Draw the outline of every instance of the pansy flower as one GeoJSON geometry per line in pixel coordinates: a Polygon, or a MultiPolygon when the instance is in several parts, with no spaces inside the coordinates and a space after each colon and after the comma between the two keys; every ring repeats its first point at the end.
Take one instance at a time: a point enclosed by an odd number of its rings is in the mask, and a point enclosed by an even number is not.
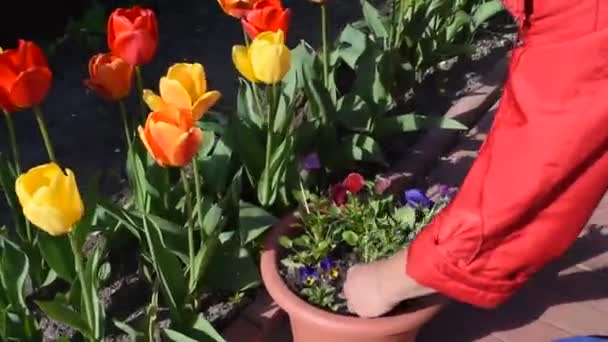
{"type": "Polygon", "coordinates": [[[307,286],[311,286],[315,284],[318,280],[319,276],[317,272],[314,268],[306,266],[304,266],[299,269],[299,273],[301,281],[301,282],[307,286]]]}
{"type": "Polygon", "coordinates": [[[411,190],[406,190],[404,194],[406,202],[410,207],[418,209],[419,208],[428,208],[433,206],[434,202],[427,197],[421,190],[417,189],[409,189],[411,190]]]}

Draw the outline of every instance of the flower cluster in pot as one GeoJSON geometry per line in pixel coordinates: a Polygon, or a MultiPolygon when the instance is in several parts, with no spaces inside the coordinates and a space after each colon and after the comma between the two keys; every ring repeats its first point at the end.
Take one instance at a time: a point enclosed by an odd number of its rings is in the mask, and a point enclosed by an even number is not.
{"type": "Polygon", "coordinates": [[[300,198],[302,203],[296,215],[297,221],[294,225],[294,235],[280,237],[279,242],[286,250],[280,261],[280,271],[286,282],[295,293],[310,303],[329,311],[344,314],[349,314],[341,291],[348,268],[356,263],[367,263],[391,256],[407,245],[426,224],[441,210],[445,207],[453,195],[455,189],[440,185],[437,201],[433,201],[420,189],[408,189],[400,197],[387,192],[390,181],[379,176],[375,181],[366,181],[363,176],[357,173],[351,173],[343,181],[333,185],[325,192],[318,194],[303,192],[300,198]]]}

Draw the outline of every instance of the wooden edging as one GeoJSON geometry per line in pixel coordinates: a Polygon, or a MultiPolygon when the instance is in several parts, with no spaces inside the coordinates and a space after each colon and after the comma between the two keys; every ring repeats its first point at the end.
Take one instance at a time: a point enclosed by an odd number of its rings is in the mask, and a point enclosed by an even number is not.
{"type": "MultiPolygon", "coordinates": [[[[392,171],[384,176],[391,181],[390,190],[396,191],[404,189],[414,180],[426,176],[437,160],[457,142],[461,132],[441,129],[432,129],[427,132],[401,160],[397,162],[392,171]]],[[[271,341],[270,335],[277,328],[278,324],[283,322],[284,313],[269,296],[266,291],[262,289],[253,303],[247,307],[244,311],[223,333],[224,338],[229,342],[285,342],[283,341],[271,341]]],[[[482,78],[481,86],[457,100],[446,113],[445,117],[455,119],[472,129],[479,120],[496,102],[500,96],[503,82],[507,73],[507,57],[498,61],[491,71],[482,78]]]]}

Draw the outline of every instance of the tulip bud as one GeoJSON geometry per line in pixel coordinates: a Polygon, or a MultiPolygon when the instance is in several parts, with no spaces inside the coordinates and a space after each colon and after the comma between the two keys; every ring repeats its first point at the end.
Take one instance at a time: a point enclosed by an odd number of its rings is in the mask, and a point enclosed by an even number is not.
{"type": "Polygon", "coordinates": [[[94,55],[89,61],[89,74],[90,78],[85,81],[85,84],[106,100],[113,101],[119,100],[128,96],[131,90],[133,70],[133,66],[127,63],[119,57],[107,53],[94,55]]]}
{"type": "Polygon", "coordinates": [[[9,111],[15,111],[19,109],[30,108],[37,105],[45,98],[51,86],[52,75],[45,57],[41,49],[32,42],[20,40],[17,49],[0,50],[0,108],[9,111]]]}
{"type": "Polygon", "coordinates": [[[108,21],[107,36],[108,46],[113,54],[120,57],[128,63],[132,65],[142,65],[150,62],[153,58],[156,52],[158,44],[158,29],[156,16],[152,10],[135,6],[131,8],[117,8],[111,15],[108,21]]]}
{"type": "Polygon", "coordinates": [[[23,214],[29,221],[42,230],[53,236],[57,236],[69,233],[73,227],[82,217],[84,213],[84,208],[73,172],[67,168],[64,173],[56,163],[47,163],[33,168],[18,177],[15,184],[16,193],[23,210],[23,214]]]}

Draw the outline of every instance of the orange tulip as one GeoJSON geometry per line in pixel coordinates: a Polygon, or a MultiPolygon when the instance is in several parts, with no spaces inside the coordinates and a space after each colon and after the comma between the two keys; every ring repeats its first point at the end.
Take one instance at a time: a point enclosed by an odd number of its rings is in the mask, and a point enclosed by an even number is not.
{"type": "Polygon", "coordinates": [[[153,58],[156,52],[158,44],[158,30],[156,16],[152,10],[135,6],[129,9],[125,8],[117,8],[111,15],[108,22],[107,33],[108,46],[113,54],[120,57],[128,63],[132,65],[141,65],[150,62],[153,58]]]}
{"type": "Polygon", "coordinates": [[[86,85],[96,92],[102,97],[107,100],[114,101],[122,99],[128,96],[130,92],[132,83],[133,67],[120,58],[109,53],[101,53],[91,57],[89,61],[89,72],[90,78],[85,81],[86,85]]]}
{"type": "Polygon", "coordinates": [[[253,8],[254,4],[261,0],[217,0],[222,9],[229,15],[239,19],[243,17],[253,8]]]}
{"type": "Polygon", "coordinates": [[[28,42],[20,39],[17,49],[0,50],[0,108],[10,111],[14,111],[18,109],[29,108],[38,105],[44,98],[47,94],[50,88],[52,78],[52,74],[42,50],[32,42],[28,42]]]}
{"type": "Polygon", "coordinates": [[[197,152],[202,140],[202,131],[196,126],[190,110],[169,105],[163,107],[158,111],[150,113],[143,128],[140,126],[138,130],[140,138],[148,151],[158,164],[163,167],[170,166],[180,167],[189,163],[197,152]]]}

